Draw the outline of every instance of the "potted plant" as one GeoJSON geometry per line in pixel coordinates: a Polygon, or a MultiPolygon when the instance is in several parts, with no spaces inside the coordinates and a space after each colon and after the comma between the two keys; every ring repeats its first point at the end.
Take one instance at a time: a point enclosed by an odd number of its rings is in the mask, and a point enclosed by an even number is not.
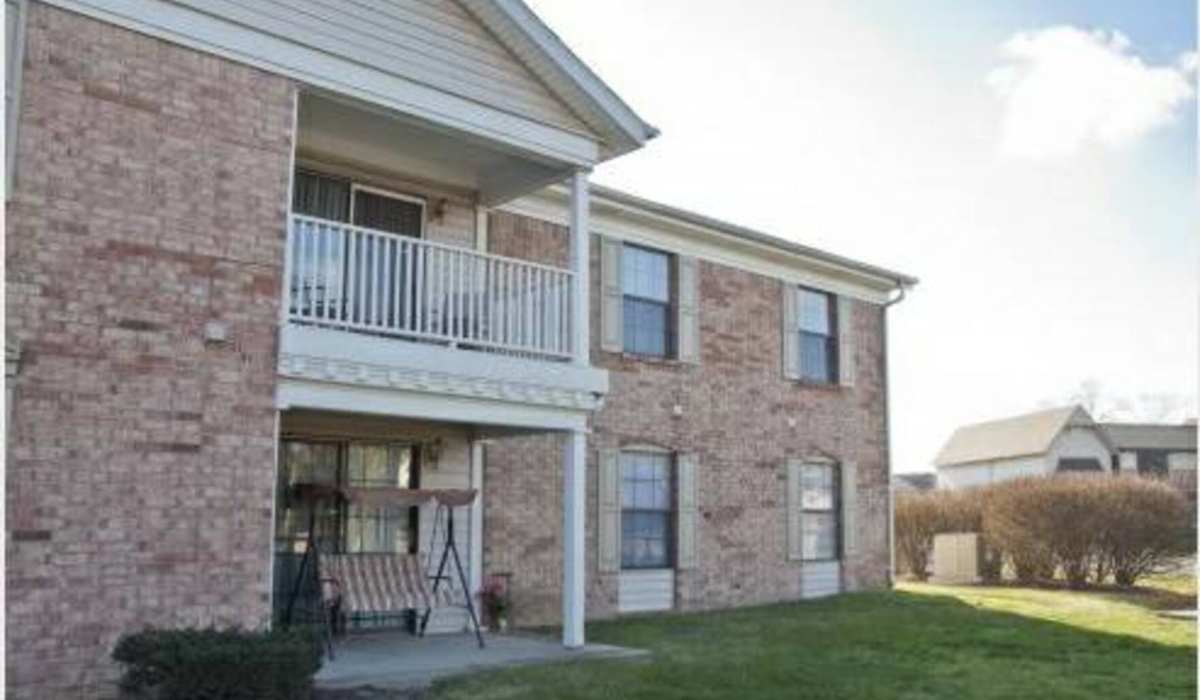
{"type": "Polygon", "coordinates": [[[494,631],[502,632],[506,630],[508,626],[509,601],[507,587],[503,578],[491,576],[478,593],[481,605],[486,614],[490,628],[494,631]]]}

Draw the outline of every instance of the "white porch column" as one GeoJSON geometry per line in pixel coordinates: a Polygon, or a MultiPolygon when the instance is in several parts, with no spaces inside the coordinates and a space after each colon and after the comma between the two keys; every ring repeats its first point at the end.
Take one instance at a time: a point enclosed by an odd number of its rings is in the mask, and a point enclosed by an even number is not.
{"type": "Polygon", "coordinates": [[[585,560],[584,556],[585,540],[586,460],[586,435],[582,430],[568,432],[564,447],[563,462],[563,585],[562,590],[563,612],[563,645],[568,648],[578,648],[584,646],[585,589],[585,560]]]}
{"type": "Polygon", "coordinates": [[[576,170],[570,178],[570,261],[575,280],[575,286],[572,304],[574,364],[587,366],[590,362],[590,319],[589,210],[588,171],[576,170]]]}
{"type": "Polygon", "coordinates": [[[473,597],[481,589],[483,568],[482,560],[483,538],[483,461],[484,443],[480,440],[473,440],[470,446],[470,473],[471,487],[479,491],[470,511],[469,584],[471,588],[470,593],[473,597]]]}

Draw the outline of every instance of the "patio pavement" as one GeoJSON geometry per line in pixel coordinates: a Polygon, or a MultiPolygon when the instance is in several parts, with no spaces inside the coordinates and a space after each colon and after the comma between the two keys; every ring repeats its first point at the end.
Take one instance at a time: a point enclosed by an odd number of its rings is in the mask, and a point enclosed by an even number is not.
{"type": "Polygon", "coordinates": [[[589,644],[580,650],[565,649],[557,639],[520,633],[485,635],[486,647],[479,650],[473,634],[430,635],[422,639],[403,632],[353,634],[336,644],[334,661],[327,660],[315,679],[316,689],[326,691],[345,690],[368,686],[381,689],[400,690],[426,687],[436,680],[452,676],[519,665],[576,661],[586,659],[630,659],[650,656],[648,651],[600,644],[589,644]]]}

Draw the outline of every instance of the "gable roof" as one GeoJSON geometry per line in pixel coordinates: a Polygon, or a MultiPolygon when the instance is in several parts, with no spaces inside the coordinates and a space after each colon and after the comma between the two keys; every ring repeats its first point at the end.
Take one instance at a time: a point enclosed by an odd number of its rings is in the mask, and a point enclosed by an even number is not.
{"type": "Polygon", "coordinates": [[[609,159],[639,148],[659,133],[658,129],[645,122],[605,83],[521,0],[460,0],[461,4],[481,23],[486,27],[587,124],[605,138],[600,159],[609,159]]]}
{"type": "Polygon", "coordinates": [[[930,472],[920,472],[918,473],[898,473],[893,475],[893,484],[897,490],[920,491],[928,491],[937,488],[937,474],[930,472]]]}
{"type": "Polygon", "coordinates": [[[1196,452],[1197,448],[1197,426],[1193,424],[1146,424],[1124,423],[1105,423],[1100,424],[1118,450],[1139,449],[1158,449],[1196,452]]]}
{"type": "MultiPolygon", "coordinates": [[[[939,467],[1000,459],[1043,454],[1048,452],[1054,440],[1062,430],[1070,425],[1091,427],[1096,425],[1086,410],[1079,406],[1066,406],[960,427],[954,432],[935,459],[935,465],[939,467]]],[[[1102,431],[1096,431],[1106,440],[1102,431]]]]}

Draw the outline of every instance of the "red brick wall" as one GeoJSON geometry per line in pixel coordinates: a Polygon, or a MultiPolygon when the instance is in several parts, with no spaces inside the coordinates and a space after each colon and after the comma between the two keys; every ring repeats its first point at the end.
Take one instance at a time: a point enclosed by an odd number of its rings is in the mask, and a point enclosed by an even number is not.
{"type": "Polygon", "coordinates": [[[278,77],[36,3],[30,3],[15,187],[6,228],[8,338],[23,344],[8,445],[7,679],[11,698],[95,697],[114,676],[107,656],[118,634],[148,624],[260,623],[268,618],[275,417],[273,408],[278,310],[294,88],[278,77]],[[209,320],[227,324],[230,343],[205,343],[204,328],[209,320]]]}
{"type": "MultiPolygon", "coordinates": [[[[616,609],[616,575],[596,572],[596,448],[648,443],[698,454],[698,567],[677,575],[677,606],[686,609],[711,608],[792,599],[799,596],[800,565],[786,557],[786,460],[817,451],[858,462],[858,556],[844,564],[849,588],[885,586],[889,563],[887,544],[887,462],[882,375],[882,308],[864,302],[854,304],[853,326],[857,339],[857,380],[854,388],[802,386],[783,378],[780,353],[781,283],[776,280],[702,260],[699,269],[702,362],[696,366],[669,361],[650,361],[601,352],[593,332],[592,362],[609,370],[610,392],[601,411],[594,416],[589,444],[588,555],[588,616],[608,616],[616,609]]],[[[561,530],[561,455],[557,442],[535,438],[500,441],[488,449],[485,483],[485,569],[492,571],[511,562],[499,555],[527,545],[538,532],[561,530]]],[[[561,569],[547,569],[561,560],[551,541],[537,575],[514,578],[514,620],[520,624],[545,624],[560,619],[561,569]]],[[[489,232],[491,250],[520,250],[508,237],[543,231],[548,224],[508,222],[501,228],[492,217],[489,232]]],[[[592,327],[599,325],[599,239],[592,239],[592,327]]],[[[566,231],[554,227],[565,248],[566,231]]]]}

